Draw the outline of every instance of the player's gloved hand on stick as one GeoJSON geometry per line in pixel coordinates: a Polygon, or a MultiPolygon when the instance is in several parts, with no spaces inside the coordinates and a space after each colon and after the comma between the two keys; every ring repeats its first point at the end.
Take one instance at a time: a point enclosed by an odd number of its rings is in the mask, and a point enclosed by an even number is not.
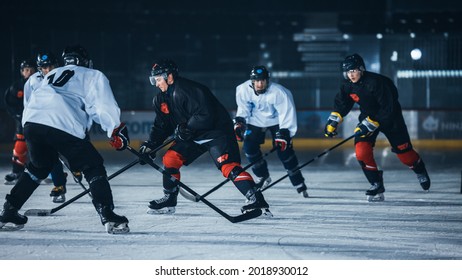
{"type": "Polygon", "coordinates": [[[292,145],[292,138],[290,137],[290,133],[288,129],[283,128],[276,132],[275,137],[275,142],[276,146],[278,146],[281,151],[285,151],[288,147],[292,145]]]}
{"type": "Polygon", "coordinates": [[[343,119],[339,112],[331,112],[330,116],[328,118],[325,128],[324,132],[326,137],[330,137],[330,138],[334,137],[338,134],[337,131],[336,131],[339,124],[342,123],[343,119]]]}
{"type": "Polygon", "coordinates": [[[192,139],[193,135],[193,131],[188,128],[186,123],[182,123],[178,125],[177,126],[174,133],[175,134],[174,136],[176,140],[184,141],[188,141],[192,139]]]}
{"type": "Polygon", "coordinates": [[[123,122],[118,126],[118,127],[114,129],[111,136],[110,141],[111,146],[115,148],[117,151],[121,151],[126,149],[130,141],[128,134],[128,130],[123,122]]]}
{"type": "MultiPolygon", "coordinates": [[[[139,151],[141,154],[148,154],[151,159],[154,160],[156,157],[156,152],[151,152],[157,148],[157,145],[153,142],[149,140],[146,140],[148,141],[144,141],[140,146],[139,151]]],[[[140,164],[143,165],[144,165],[147,163],[141,160],[140,159],[140,164]]]]}
{"type": "Polygon", "coordinates": [[[244,140],[244,136],[246,129],[246,122],[244,118],[240,117],[237,117],[233,119],[234,125],[234,131],[236,136],[236,140],[240,142],[241,142],[244,140]]]}
{"type": "Polygon", "coordinates": [[[367,137],[373,134],[378,127],[380,126],[378,122],[374,121],[368,117],[367,118],[362,121],[362,122],[358,124],[354,131],[355,134],[361,137],[367,137]]]}

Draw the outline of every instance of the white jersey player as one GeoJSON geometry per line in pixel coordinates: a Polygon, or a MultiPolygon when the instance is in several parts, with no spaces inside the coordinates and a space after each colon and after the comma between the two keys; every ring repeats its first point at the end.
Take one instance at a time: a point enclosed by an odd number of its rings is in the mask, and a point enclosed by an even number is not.
{"type": "Polygon", "coordinates": [[[29,198],[43,179],[47,177],[58,157],[58,153],[66,158],[72,170],[81,170],[89,184],[93,199],[93,203],[108,233],[125,233],[129,231],[127,218],[114,213],[113,199],[102,157],[88,139],[84,135],[94,121],[100,124],[111,139],[110,144],[118,150],[124,150],[128,145],[129,140],[127,130],[124,124],[120,122],[120,110],[116,102],[108,81],[104,74],[98,70],[90,69],[91,63],[87,52],[81,45],[65,47],[62,55],[65,65],[49,72],[25,104],[23,120],[26,141],[29,149],[30,157],[27,169],[7,196],[0,218],[0,228],[11,222],[17,228],[22,228],[27,221],[27,217],[17,212],[29,198]]]}
{"type": "Polygon", "coordinates": [[[292,144],[292,139],[295,135],[297,131],[297,123],[296,110],[291,91],[279,84],[269,81],[270,75],[265,66],[256,66],[251,70],[250,79],[236,87],[236,92],[237,112],[234,121],[234,125],[237,141],[244,141],[243,148],[247,159],[251,162],[259,161],[252,168],[254,174],[258,177],[257,184],[260,188],[265,188],[271,181],[266,161],[264,159],[260,160],[262,154],[260,146],[264,143],[266,131],[270,130],[273,141],[273,145],[278,146],[278,156],[281,161],[288,172],[292,184],[298,193],[302,194],[303,197],[308,197],[307,188],[304,182],[305,180],[298,168],[298,160],[294,152],[292,144]]]}
{"type": "MultiPolygon", "coordinates": [[[[58,60],[56,56],[50,52],[46,51],[38,53],[36,61],[38,70],[39,71],[30,76],[24,86],[24,95],[23,102],[25,105],[29,102],[30,98],[33,93],[40,85],[43,80],[44,76],[50,71],[54,69],[59,66],[58,60]]],[[[54,185],[50,193],[53,202],[57,203],[61,203],[65,202],[66,198],[65,196],[67,179],[66,178],[67,174],[63,172],[63,167],[62,162],[58,160],[55,164],[50,174],[51,176],[51,180],[54,185]]],[[[47,177],[44,181],[51,181],[47,177]]]]}

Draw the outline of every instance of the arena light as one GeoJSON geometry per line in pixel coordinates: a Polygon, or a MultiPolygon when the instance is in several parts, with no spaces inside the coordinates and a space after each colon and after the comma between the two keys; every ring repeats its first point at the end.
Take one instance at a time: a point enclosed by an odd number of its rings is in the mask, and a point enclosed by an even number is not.
{"type": "Polygon", "coordinates": [[[397,78],[405,79],[418,78],[462,78],[462,70],[447,70],[443,69],[441,70],[398,70],[397,73],[397,78]]]}
{"type": "Polygon", "coordinates": [[[412,59],[415,60],[420,60],[422,56],[422,53],[420,49],[416,48],[412,50],[410,54],[412,59]]]}

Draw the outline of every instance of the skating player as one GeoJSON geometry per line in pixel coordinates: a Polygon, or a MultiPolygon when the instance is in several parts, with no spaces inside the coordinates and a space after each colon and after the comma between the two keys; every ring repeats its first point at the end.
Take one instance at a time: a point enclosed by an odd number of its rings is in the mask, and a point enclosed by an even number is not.
{"type": "Polygon", "coordinates": [[[111,90],[108,80],[102,72],[92,69],[92,63],[86,50],[79,45],[65,47],[62,55],[65,66],[56,68],[47,74],[39,88],[34,91],[24,110],[23,119],[24,131],[30,155],[30,159],[26,170],[20,177],[6,198],[0,217],[0,228],[11,222],[16,228],[22,228],[27,221],[27,217],[17,213],[39,185],[41,181],[47,177],[58,158],[58,153],[66,158],[72,170],[81,170],[89,184],[95,208],[105,226],[108,233],[127,233],[129,230],[127,218],[114,213],[113,197],[102,158],[91,142],[86,139],[86,133],[94,121],[98,123],[111,139],[111,145],[118,150],[122,150],[126,148],[129,142],[127,129],[120,119],[120,110],[111,90]]]}
{"type": "Polygon", "coordinates": [[[357,54],[346,56],[342,64],[343,73],[345,80],[340,86],[340,90],[335,97],[334,110],[329,117],[325,129],[325,137],[334,137],[337,133],[338,126],[350,111],[356,102],[359,106],[360,112],[359,123],[355,129],[355,147],[356,157],[365,175],[371,186],[366,192],[369,201],[384,200],[383,170],[379,170],[374,158],[373,149],[379,132],[383,133],[387,138],[394,152],[400,161],[414,171],[423,190],[428,192],[431,182],[425,164],[417,152],[413,149],[398,99],[398,93],[397,89],[391,80],[385,76],[367,71],[362,57],[357,54]]]}
{"type": "MultiPolygon", "coordinates": [[[[254,66],[250,73],[250,79],[236,87],[236,101],[238,106],[236,116],[234,119],[234,128],[237,141],[243,141],[243,149],[248,160],[252,163],[262,156],[260,145],[264,143],[266,132],[270,130],[273,144],[279,147],[277,152],[279,158],[289,175],[289,178],[295,190],[304,197],[308,198],[307,188],[304,182],[305,180],[299,169],[295,170],[298,166],[298,160],[293,148],[292,139],[295,135],[297,131],[297,116],[292,94],[288,89],[279,84],[274,82],[270,82],[270,74],[265,66],[254,66]]],[[[271,181],[266,160],[262,159],[253,166],[252,170],[257,177],[256,181],[258,188],[265,188],[271,181]]]]}
{"type": "MultiPolygon", "coordinates": [[[[266,209],[266,215],[270,216],[269,207],[261,192],[255,188],[255,184],[250,174],[244,171],[240,164],[240,157],[239,148],[234,135],[232,121],[227,111],[206,86],[179,76],[178,68],[174,62],[168,59],[153,63],[150,79],[151,84],[159,88],[161,92],[156,95],[153,100],[154,110],[156,114],[150,134],[149,140],[145,141],[140,148],[140,153],[147,153],[162,144],[165,139],[175,133],[175,142],[167,151],[163,157],[163,164],[166,171],[180,181],[180,168],[184,165],[188,165],[204,153],[208,151],[217,168],[221,171],[224,177],[230,178],[239,191],[249,200],[249,204],[245,205],[240,209],[245,212],[257,209],[266,209]]],[[[163,197],[150,202],[148,213],[174,213],[179,191],[179,186],[167,176],[163,176],[163,197]]]]}
{"type": "Polygon", "coordinates": [[[14,144],[12,160],[12,172],[6,175],[4,183],[6,185],[14,185],[20,176],[24,171],[27,158],[27,148],[24,136],[22,124],[21,125],[24,106],[23,107],[24,86],[26,82],[32,74],[36,73],[36,62],[33,60],[23,60],[20,65],[20,69],[21,79],[13,83],[5,92],[4,99],[6,108],[9,114],[14,118],[16,125],[14,140],[14,144]]]}
{"type": "MultiPolygon", "coordinates": [[[[24,102],[26,105],[29,101],[35,89],[37,89],[41,83],[45,75],[50,71],[59,66],[58,58],[51,52],[46,51],[38,54],[37,56],[36,63],[38,71],[32,75],[31,75],[24,86],[24,102]]],[[[67,180],[66,178],[67,174],[63,171],[63,167],[62,163],[58,160],[54,166],[51,172],[51,179],[54,185],[50,193],[53,202],[57,203],[61,203],[65,202],[66,184],[67,180]]]]}

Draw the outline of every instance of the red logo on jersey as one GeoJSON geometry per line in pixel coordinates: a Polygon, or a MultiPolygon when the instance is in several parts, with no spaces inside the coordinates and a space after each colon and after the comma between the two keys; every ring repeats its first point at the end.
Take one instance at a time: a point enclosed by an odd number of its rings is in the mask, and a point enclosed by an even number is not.
{"type": "Polygon", "coordinates": [[[228,154],[225,154],[217,158],[217,162],[220,163],[221,163],[227,160],[228,158],[228,154]]]}
{"type": "Polygon", "coordinates": [[[24,94],[22,90],[19,90],[17,93],[17,97],[19,98],[23,98],[24,94]]]}
{"type": "Polygon", "coordinates": [[[409,143],[404,143],[406,144],[398,145],[397,147],[398,149],[402,151],[402,150],[406,150],[409,146],[409,143]]]}
{"type": "Polygon", "coordinates": [[[355,102],[359,102],[360,99],[358,95],[354,93],[351,93],[350,96],[355,102]]]}
{"type": "Polygon", "coordinates": [[[160,110],[165,114],[169,114],[169,109],[167,103],[163,102],[165,103],[161,103],[160,110]]]}

